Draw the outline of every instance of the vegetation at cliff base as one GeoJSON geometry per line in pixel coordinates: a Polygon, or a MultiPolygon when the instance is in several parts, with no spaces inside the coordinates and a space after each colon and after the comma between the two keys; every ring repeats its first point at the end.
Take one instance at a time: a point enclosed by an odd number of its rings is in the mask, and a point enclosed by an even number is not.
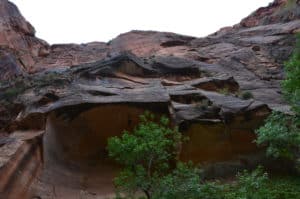
{"type": "Polygon", "coordinates": [[[278,112],[273,112],[267,119],[265,125],[258,130],[258,136],[256,142],[259,145],[267,145],[266,153],[268,157],[271,157],[277,159],[286,159],[291,160],[295,158],[300,142],[299,129],[297,125],[297,118],[293,116],[286,115],[282,113],[278,112]]]}
{"type": "Polygon", "coordinates": [[[147,112],[140,117],[140,124],[131,132],[124,131],[122,137],[113,137],[109,139],[107,148],[109,152],[110,157],[123,166],[123,170],[119,174],[114,180],[117,192],[115,198],[122,199],[146,198],[149,199],[296,199],[300,198],[300,179],[296,177],[290,177],[270,178],[261,166],[251,172],[246,170],[237,174],[236,178],[229,181],[205,180],[202,176],[202,170],[190,163],[183,163],[177,160],[179,149],[183,138],[176,128],[170,128],[169,120],[165,117],[161,117],[159,121],[151,114],[147,112]]]}
{"type": "Polygon", "coordinates": [[[267,145],[267,155],[274,158],[284,160],[290,160],[294,161],[296,170],[298,166],[297,164],[299,156],[300,151],[300,35],[298,35],[297,45],[292,56],[289,61],[285,62],[285,68],[286,78],[282,82],[282,88],[285,98],[292,108],[293,114],[286,114],[277,112],[273,112],[266,121],[265,125],[258,129],[257,132],[258,137],[256,141],[258,145],[267,145]]]}
{"type": "Polygon", "coordinates": [[[296,47],[292,56],[289,61],[288,60],[285,64],[285,71],[286,75],[285,79],[282,83],[282,87],[286,100],[289,102],[293,109],[297,117],[298,116],[299,118],[300,112],[300,34],[298,34],[297,37],[297,42],[296,47]]]}
{"type": "MultiPolygon", "coordinates": [[[[113,137],[108,140],[108,146],[109,156],[111,157],[120,164],[124,166],[123,170],[115,180],[115,184],[119,192],[125,193],[127,197],[131,198],[139,192],[143,192],[147,198],[158,198],[160,188],[163,187],[166,182],[183,181],[191,183],[198,180],[197,170],[183,163],[180,163],[176,161],[182,137],[176,128],[169,128],[169,120],[165,117],[161,117],[159,121],[155,122],[155,116],[147,111],[145,114],[140,116],[140,122],[133,132],[129,132],[125,131],[121,137],[113,137]]],[[[174,190],[168,189],[172,192],[174,190]]]]}

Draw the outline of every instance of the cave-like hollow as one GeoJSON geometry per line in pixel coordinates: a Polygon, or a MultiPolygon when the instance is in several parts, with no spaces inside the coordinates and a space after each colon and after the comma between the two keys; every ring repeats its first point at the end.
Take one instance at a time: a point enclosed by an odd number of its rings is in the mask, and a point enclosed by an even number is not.
{"type": "MultiPolygon", "coordinates": [[[[104,104],[100,105],[90,104],[84,104],[61,108],[49,113],[47,117],[45,132],[43,138],[43,148],[44,164],[39,182],[34,184],[33,189],[34,195],[42,195],[46,198],[44,193],[48,193],[48,199],[54,196],[57,198],[77,198],[82,192],[102,195],[114,193],[113,179],[121,168],[113,162],[108,156],[106,148],[108,138],[115,136],[120,136],[124,130],[132,131],[139,122],[139,116],[148,110],[154,113],[158,116],[163,115],[170,117],[168,103],[124,104],[123,104],[104,104]]],[[[190,137],[190,140],[182,145],[180,159],[184,161],[192,160],[196,163],[225,161],[234,159],[236,156],[248,154],[258,150],[253,142],[254,136],[249,125],[255,125],[247,121],[248,125],[238,122],[226,128],[223,124],[207,124],[197,123],[188,125],[187,128],[182,129],[182,133],[190,137]]]]}
{"type": "Polygon", "coordinates": [[[158,115],[168,115],[168,104],[158,103],[150,104],[115,104],[93,105],[89,104],[66,107],[49,113],[47,117],[45,132],[43,140],[44,167],[41,174],[40,182],[35,184],[33,188],[34,195],[44,195],[48,193],[57,197],[66,198],[78,197],[78,193],[81,191],[103,195],[113,193],[114,189],[113,182],[113,178],[120,169],[108,156],[106,148],[108,138],[114,136],[120,136],[124,130],[132,131],[139,121],[139,116],[148,110],[158,115]]]}

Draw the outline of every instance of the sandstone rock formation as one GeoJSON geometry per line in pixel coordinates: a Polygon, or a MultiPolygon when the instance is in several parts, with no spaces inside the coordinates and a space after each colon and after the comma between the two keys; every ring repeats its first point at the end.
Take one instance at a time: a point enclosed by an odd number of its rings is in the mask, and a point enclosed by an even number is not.
{"type": "MultiPolygon", "coordinates": [[[[30,189],[37,195],[44,194],[44,198],[52,198],[59,193],[53,191],[53,182],[63,185],[70,183],[73,187],[67,190],[61,189],[62,199],[66,191],[75,194],[84,186],[93,186],[107,184],[102,182],[103,165],[110,165],[105,148],[107,138],[114,135],[120,135],[123,130],[132,130],[138,122],[138,117],[144,110],[149,110],[159,115],[168,115],[172,120],[174,125],[178,125],[181,132],[189,136],[191,141],[182,145],[181,159],[204,163],[233,161],[234,165],[250,166],[256,163],[249,157],[259,151],[253,142],[255,138],[253,131],[260,125],[272,109],[288,112],[289,108],[281,97],[280,82],[284,77],[283,70],[283,62],[291,55],[295,42],[295,33],[300,31],[300,6],[297,0],[276,0],[267,7],[259,9],[233,27],[224,28],[204,38],[197,38],[170,33],[149,31],[132,31],[121,35],[107,43],[96,42],[85,44],[62,44],[50,46],[45,42],[35,37],[33,28],[21,15],[15,5],[5,0],[0,0],[0,20],[1,24],[0,35],[0,145],[0,179],[15,179],[2,174],[8,170],[8,164],[17,164],[13,159],[20,156],[17,150],[1,150],[11,146],[24,146],[13,135],[20,130],[26,135],[34,130],[44,131],[43,140],[38,147],[33,149],[33,160],[43,162],[44,167],[39,179],[30,186],[30,180],[20,186],[22,190],[30,189]],[[244,92],[252,93],[253,99],[243,99],[244,92]],[[87,179],[83,185],[78,173],[87,179]],[[44,157],[38,157],[43,146],[44,157]],[[5,155],[11,151],[16,151],[11,155],[5,155]]],[[[40,133],[22,142],[28,143],[40,139],[40,133]]],[[[0,184],[0,193],[6,190],[5,186],[0,184]]],[[[30,171],[36,175],[37,167],[30,171]]]]}
{"type": "Polygon", "coordinates": [[[8,79],[8,78],[23,74],[23,72],[30,72],[32,71],[37,59],[48,54],[48,50],[49,46],[46,42],[35,37],[35,31],[32,25],[24,19],[15,5],[6,0],[0,0],[0,47],[1,64],[0,73],[0,79],[8,79]]]}

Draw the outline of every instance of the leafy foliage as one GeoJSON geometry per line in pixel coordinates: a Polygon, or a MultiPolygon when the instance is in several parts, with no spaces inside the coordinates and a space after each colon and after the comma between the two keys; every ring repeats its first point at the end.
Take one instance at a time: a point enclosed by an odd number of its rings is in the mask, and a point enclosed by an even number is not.
{"type": "MultiPolygon", "coordinates": [[[[235,182],[226,183],[214,182],[205,182],[199,183],[199,181],[194,179],[195,175],[191,175],[190,170],[180,170],[180,175],[190,176],[188,181],[178,181],[166,180],[166,185],[170,184],[173,186],[161,186],[159,189],[165,190],[164,194],[160,194],[156,199],[204,199],[300,199],[300,178],[296,177],[281,177],[269,178],[268,174],[264,171],[262,167],[259,167],[251,172],[245,170],[242,172],[237,174],[235,182]],[[178,189],[178,187],[182,188],[184,189],[178,189]]],[[[167,179],[174,179],[175,174],[171,174],[167,179]]],[[[175,177],[175,179],[183,179],[175,177]]]]}
{"type": "Polygon", "coordinates": [[[237,175],[237,182],[234,184],[224,185],[225,188],[222,191],[224,199],[300,199],[300,178],[296,177],[281,177],[269,178],[267,174],[263,171],[262,167],[258,167],[257,169],[251,172],[245,171],[237,175]]]}
{"type": "Polygon", "coordinates": [[[178,163],[176,168],[172,172],[165,176],[160,180],[158,182],[157,186],[154,191],[153,196],[154,199],[194,199],[199,198],[200,192],[201,194],[200,183],[200,179],[199,170],[195,168],[190,164],[188,165],[189,164],[178,163]]]}
{"type": "Polygon", "coordinates": [[[267,119],[265,125],[259,128],[257,132],[258,136],[256,142],[258,145],[262,145],[266,144],[268,145],[267,150],[267,156],[273,157],[277,159],[281,158],[293,160],[295,152],[300,145],[300,137],[299,130],[296,124],[296,118],[293,116],[287,116],[282,113],[277,112],[273,112],[267,119]]]}
{"type": "Polygon", "coordinates": [[[183,139],[180,133],[176,129],[170,129],[168,118],[162,117],[159,122],[155,122],[154,116],[149,113],[145,113],[141,118],[141,122],[132,133],[126,132],[120,137],[113,137],[108,140],[108,146],[109,156],[125,167],[115,179],[115,184],[117,188],[117,198],[121,198],[122,193],[127,198],[134,198],[142,192],[147,198],[160,199],[221,199],[221,196],[217,197],[221,190],[218,186],[213,183],[201,183],[200,174],[200,170],[191,163],[183,163],[176,160],[179,146],[183,139]],[[171,165],[176,165],[175,168],[171,165]]]}
{"type": "Polygon", "coordinates": [[[240,97],[245,100],[247,100],[253,98],[253,94],[249,91],[244,91],[246,92],[242,92],[240,97]]]}
{"type": "Polygon", "coordinates": [[[161,117],[160,121],[156,122],[153,114],[146,112],[144,115],[140,116],[141,123],[136,127],[132,133],[125,131],[121,137],[113,137],[108,140],[108,146],[109,156],[115,159],[118,163],[123,164],[125,168],[115,180],[115,183],[120,192],[126,193],[131,197],[138,191],[144,192],[148,199],[154,193],[154,188],[162,178],[166,176],[172,168],[170,167],[171,163],[175,161],[178,154],[178,151],[182,137],[176,128],[172,129],[169,126],[169,120],[165,117],[161,117]]]}
{"type": "MultiPolygon", "coordinates": [[[[109,155],[125,167],[115,179],[115,184],[117,188],[117,198],[128,198],[169,199],[284,199],[297,199],[300,195],[300,179],[287,180],[283,178],[276,180],[269,179],[268,175],[260,167],[251,172],[245,171],[238,174],[235,182],[226,183],[202,181],[201,176],[201,171],[190,163],[183,163],[176,161],[179,143],[182,141],[182,137],[178,131],[169,127],[169,122],[167,118],[162,117],[159,122],[155,122],[154,116],[149,113],[145,113],[141,118],[141,123],[131,132],[125,131],[121,137],[114,137],[109,139],[108,146],[109,155]]],[[[277,125],[273,122],[278,118],[274,118],[270,125],[277,125]]],[[[276,128],[283,128],[280,123],[276,128]]],[[[281,117],[279,114],[273,117],[281,117]]],[[[265,143],[264,139],[260,142],[265,143]]],[[[267,139],[270,136],[265,135],[267,139]]],[[[284,127],[289,129],[289,126],[284,127]]]]}
{"type": "Polygon", "coordinates": [[[300,115],[300,35],[299,33],[296,48],[292,56],[288,62],[286,62],[285,66],[286,78],[282,83],[282,87],[286,98],[290,103],[293,107],[296,113],[300,115]]]}
{"type": "Polygon", "coordinates": [[[238,180],[236,185],[231,188],[231,191],[226,194],[225,193],[225,198],[232,199],[241,199],[239,198],[248,199],[260,199],[265,198],[266,186],[268,180],[268,176],[267,173],[264,173],[262,167],[258,167],[257,169],[252,172],[244,171],[243,172],[238,174],[237,176],[238,180]]]}
{"type": "Polygon", "coordinates": [[[268,198],[269,199],[300,199],[300,179],[296,177],[288,177],[280,176],[282,177],[277,177],[273,179],[270,179],[267,185],[266,190],[268,198]]]}
{"type": "Polygon", "coordinates": [[[285,65],[286,79],[282,82],[282,86],[283,92],[285,97],[292,107],[294,111],[294,115],[291,116],[276,112],[272,113],[266,121],[265,125],[260,128],[256,131],[258,137],[256,141],[258,145],[267,144],[267,155],[276,158],[286,158],[291,160],[295,160],[296,156],[295,155],[298,151],[299,153],[300,143],[300,80],[300,35],[298,35],[298,41],[294,52],[291,58],[285,65]]]}

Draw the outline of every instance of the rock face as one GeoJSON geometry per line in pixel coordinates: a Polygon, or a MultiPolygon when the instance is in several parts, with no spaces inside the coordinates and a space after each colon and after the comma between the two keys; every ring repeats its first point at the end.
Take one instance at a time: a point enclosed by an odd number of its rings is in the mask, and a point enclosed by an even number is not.
{"type": "Polygon", "coordinates": [[[45,56],[48,52],[49,47],[47,43],[35,37],[35,31],[33,27],[23,17],[20,13],[17,7],[13,4],[6,0],[0,0],[0,44],[1,48],[0,51],[1,60],[0,64],[1,66],[1,70],[0,79],[8,79],[15,76],[20,75],[24,72],[30,72],[34,70],[34,66],[38,57],[45,56]]]}
{"type": "Polygon", "coordinates": [[[108,137],[121,134],[123,130],[131,130],[138,122],[138,116],[147,109],[159,115],[167,115],[172,119],[172,123],[179,126],[180,131],[190,137],[190,141],[182,145],[180,159],[191,160],[205,164],[228,161],[235,161],[235,165],[247,167],[256,163],[247,157],[258,154],[258,150],[254,143],[254,130],[261,125],[272,109],[288,112],[289,108],[281,97],[280,82],[284,77],[283,70],[283,63],[291,55],[295,42],[295,35],[300,29],[299,0],[276,0],[267,7],[259,9],[233,27],[228,27],[204,38],[197,38],[170,33],[149,31],[132,31],[121,35],[107,43],[96,42],[85,44],[63,44],[50,46],[45,42],[35,37],[33,28],[22,16],[13,4],[5,0],[0,0],[0,20],[1,24],[0,35],[0,126],[3,145],[11,144],[10,133],[19,130],[42,130],[44,134],[42,144],[44,148],[44,168],[39,179],[30,188],[35,195],[43,194],[44,198],[66,198],[77,195],[79,190],[92,186],[91,191],[104,184],[110,184],[114,172],[110,172],[111,162],[107,161],[105,146],[108,137]],[[111,177],[103,181],[103,168],[106,164],[105,174],[111,177]],[[61,189],[59,193],[52,186],[54,181],[61,189]],[[82,183],[82,176],[87,179],[86,183],[82,183]],[[65,188],[65,184],[71,184],[69,188],[65,188]]]}
{"type": "MultiPolygon", "coordinates": [[[[0,198],[10,198],[14,199],[21,198],[27,198],[28,188],[30,185],[40,173],[42,167],[42,163],[41,132],[33,131],[20,131],[10,135],[9,139],[6,139],[6,144],[2,144],[0,148],[0,180],[1,178],[0,187],[0,198]]],[[[0,138],[0,142],[5,140],[0,138]]]]}
{"type": "Polygon", "coordinates": [[[300,1],[298,0],[276,0],[267,7],[261,8],[260,8],[255,12],[240,22],[239,27],[252,27],[261,25],[265,25],[278,23],[287,22],[294,20],[299,19],[300,15],[299,7],[300,3],[300,1]]]}

